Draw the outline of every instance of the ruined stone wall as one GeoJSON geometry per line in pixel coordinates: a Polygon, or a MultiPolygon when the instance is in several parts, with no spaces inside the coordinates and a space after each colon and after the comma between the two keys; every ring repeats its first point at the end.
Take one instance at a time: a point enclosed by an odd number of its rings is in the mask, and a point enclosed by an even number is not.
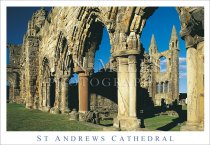
{"type": "MultiPolygon", "coordinates": [[[[88,111],[89,91],[88,81],[94,72],[93,67],[95,51],[99,48],[103,27],[107,28],[110,40],[112,61],[116,64],[117,78],[119,82],[117,94],[118,114],[114,121],[114,126],[123,129],[121,130],[133,129],[137,127],[139,122],[136,116],[137,107],[136,109],[137,88],[134,81],[139,77],[136,70],[140,71],[139,68],[139,56],[142,52],[142,49],[139,38],[147,19],[152,15],[156,7],[54,7],[48,15],[43,8],[34,13],[28,24],[28,28],[23,40],[20,63],[20,92],[23,98],[27,108],[36,108],[45,111],[49,111],[53,113],[69,113],[69,108],[68,103],[72,100],[68,100],[69,88],[69,82],[73,73],[77,73],[79,77],[78,94],[79,112],[84,113],[88,111]],[[51,92],[53,84],[55,87],[54,102],[52,101],[51,92]],[[121,85],[126,77],[129,81],[129,87],[121,85]]],[[[203,122],[203,106],[204,98],[203,81],[196,80],[203,80],[203,67],[204,59],[203,44],[204,40],[203,29],[203,8],[196,8],[177,8],[182,26],[181,35],[185,41],[187,46],[188,74],[188,101],[188,122],[198,123],[203,122]],[[202,71],[198,72],[197,67],[202,71]],[[200,114],[198,118],[196,114],[200,114]]],[[[144,87],[148,87],[150,95],[155,96],[156,82],[168,80],[172,90],[169,102],[174,101],[178,96],[178,63],[172,63],[169,71],[165,74],[158,73],[158,65],[147,65],[146,61],[142,66],[146,73],[140,72],[141,79],[144,78],[145,82],[140,82],[144,87]],[[168,76],[173,74],[170,72],[175,72],[173,77],[169,79],[168,76]],[[149,86],[148,80],[153,82],[149,86]],[[149,78],[147,73],[151,74],[149,78]]],[[[150,56],[151,62],[158,64],[158,60],[162,55],[166,55],[176,62],[178,62],[178,50],[176,37],[172,36],[169,48],[167,52],[161,54],[156,51],[150,56]]],[[[154,50],[157,48],[153,45],[154,50]]]]}
{"type": "Polygon", "coordinates": [[[163,103],[167,104],[171,104],[175,101],[178,101],[179,95],[179,83],[178,85],[179,79],[179,52],[178,39],[175,27],[173,27],[169,44],[169,49],[163,52],[158,52],[158,47],[157,47],[154,35],[152,36],[151,43],[149,49],[149,54],[145,53],[142,60],[141,65],[140,75],[141,77],[141,87],[148,89],[149,93],[149,96],[152,97],[154,104],[159,106],[163,103]],[[166,70],[161,72],[160,67],[161,65],[160,58],[165,56],[166,70]]]}
{"type": "MultiPolygon", "coordinates": [[[[73,71],[78,73],[83,71],[89,75],[91,74],[93,69],[94,55],[95,52],[98,48],[102,34],[102,29],[104,25],[108,29],[110,40],[112,47],[111,52],[115,57],[120,55],[137,54],[140,52],[140,43],[138,34],[141,32],[147,15],[141,18],[144,14],[144,8],[136,8],[126,7],[122,8],[108,7],[68,7],[57,7],[52,9],[46,18],[46,13],[42,10],[34,14],[31,21],[29,21],[29,26],[28,31],[25,37],[27,43],[29,34],[36,37],[38,42],[37,51],[34,55],[34,57],[38,57],[38,65],[31,64],[30,61],[37,62],[37,60],[32,59],[28,61],[27,58],[29,56],[33,46],[25,46],[26,52],[26,60],[24,72],[25,81],[28,82],[28,86],[32,86],[24,90],[31,90],[30,93],[26,91],[26,96],[30,96],[29,102],[29,106],[35,105],[35,109],[37,106],[31,102],[39,98],[39,103],[38,108],[42,108],[43,92],[42,86],[43,80],[42,76],[43,70],[43,59],[47,58],[49,62],[49,71],[50,69],[49,79],[57,83],[56,91],[55,106],[58,108],[62,107],[61,102],[63,94],[60,88],[63,80],[64,81],[68,82],[73,71]],[[93,27],[98,27],[99,31],[95,31],[93,27]],[[36,83],[36,88],[31,87],[36,83]],[[39,73],[33,74],[34,70],[39,73]],[[65,68],[74,68],[74,70],[68,69],[65,68]],[[128,48],[130,52],[125,52],[128,48]],[[35,90],[39,90],[37,94],[35,90]],[[132,13],[136,13],[133,16],[132,13]],[[115,44],[120,44],[121,46],[117,45],[115,44]],[[29,66],[35,66],[30,68],[29,66]],[[80,70],[82,66],[83,70],[80,70]],[[128,12],[128,14],[123,14],[128,12]]],[[[146,8],[145,11],[149,11],[146,8]]],[[[31,39],[30,41],[36,41],[31,39]]]]}
{"type": "Polygon", "coordinates": [[[8,92],[9,93],[8,102],[16,102],[21,103],[22,101],[21,97],[20,96],[20,67],[21,49],[22,45],[16,45],[9,44],[8,43],[7,48],[9,48],[10,55],[9,53],[10,60],[9,64],[7,66],[7,81],[8,81],[10,86],[6,89],[9,89],[8,92]]]}

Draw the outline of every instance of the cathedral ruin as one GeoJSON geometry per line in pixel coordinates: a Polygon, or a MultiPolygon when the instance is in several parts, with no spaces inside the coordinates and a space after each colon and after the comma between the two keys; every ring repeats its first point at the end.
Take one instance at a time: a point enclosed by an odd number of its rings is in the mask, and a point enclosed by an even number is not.
{"type": "MultiPolygon", "coordinates": [[[[140,110],[144,110],[143,106],[147,106],[144,98],[146,95],[155,106],[161,106],[162,103],[169,104],[176,104],[179,100],[179,44],[175,26],[172,29],[168,50],[159,53],[154,34],[152,37],[148,55],[144,50],[139,39],[147,20],[154,12],[158,8],[154,7],[54,7],[49,13],[43,8],[34,13],[32,17],[29,21],[27,31],[23,38],[23,44],[19,45],[8,44],[7,46],[10,50],[10,63],[7,67],[7,79],[10,84],[8,91],[8,102],[15,102],[25,104],[26,108],[33,109],[38,109],[46,112],[68,114],[71,116],[78,114],[78,121],[84,121],[87,113],[91,111],[106,111],[115,112],[113,126],[122,130],[134,130],[139,127],[140,122],[139,117],[140,110]],[[111,47],[111,57],[109,63],[98,73],[94,73],[94,61],[95,53],[99,48],[101,42],[104,26],[108,31],[111,47]],[[99,79],[109,78],[113,78],[109,87],[97,86],[97,88],[90,86],[90,80],[94,77],[99,79]],[[70,86],[69,82],[73,77],[74,73],[78,74],[78,83],[74,87],[70,86]],[[166,65],[166,70],[161,73],[160,66],[162,56],[165,57],[166,65]]],[[[185,42],[187,51],[187,93],[188,97],[187,110],[187,121],[186,125],[182,126],[181,130],[203,130],[204,124],[204,8],[200,7],[177,7],[176,9],[180,19],[181,25],[180,35],[185,42]]]]}
{"type": "Polygon", "coordinates": [[[141,63],[141,74],[142,78],[141,83],[143,84],[142,87],[148,88],[149,96],[153,98],[152,99],[155,105],[161,105],[161,100],[165,102],[166,104],[170,104],[179,99],[179,49],[178,38],[175,27],[173,26],[168,50],[163,52],[158,52],[158,49],[154,35],[152,35],[151,41],[149,49],[149,54],[145,53],[144,55],[144,59],[141,63]],[[163,72],[161,72],[160,67],[161,67],[161,63],[160,58],[165,56],[166,60],[166,70],[163,72]]]}

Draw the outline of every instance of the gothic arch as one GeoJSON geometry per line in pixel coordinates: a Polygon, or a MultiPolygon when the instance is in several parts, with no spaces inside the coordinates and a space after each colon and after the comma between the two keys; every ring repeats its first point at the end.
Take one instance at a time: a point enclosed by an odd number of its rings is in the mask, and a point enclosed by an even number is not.
{"type": "Polygon", "coordinates": [[[9,102],[19,102],[19,99],[18,101],[20,93],[19,87],[20,89],[19,82],[20,77],[19,79],[19,73],[17,72],[7,72],[7,80],[10,84],[9,89],[8,87],[9,91],[8,89],[9,95],[8,93],[9,97],[9,102]]]}
{"type": "Polygon", "coordinates": [[[55,58],[54,58],[56,69],[57,72],[55,73],[62,75],[68,75],[70,76],[71,69],[73,68],[72,61],[72,54],[71,50],[68,45],[68,41],[64,33],[65,32],[60,31],[57,42],[55,49],[55,58]]]}
{"type": "MultiPolygon", "coordinates": [[[[92,69],[93,67],[95,51],[97,50],[100,44],[102,38],[103,28],[106,27],[106,23],[105,19],[101,14],[101,10],[97,8],[91,8],[85,7],[87,8],[82,8],[81,7],[80,12],[78,15],[78,21],[82,22],[81,23],[81,28],[77,31],[76,32],[75,36],[79,41],[78,45],[75,48],[74,46],[73,55],[73,59],[76,60],[77,60],[77,65],[75,62],[75,66],[79,65],[83,67],[84,70],[88,68],[92,69]],[[88,61],[89,63],[91,65],[88,65],[88,61]]],[[[78,29],[76,25],[75,28],[76,31],[78,29]]],[[[109,38],[111,34],[109,32],[109,38]]]]}
{"type": "Polygon", "coordinates": [[[10,89],[6,92],[8,93],[7,96],[8,99],[7,102],[11,102],[15,101],[15,97],[14,90],[16,84],[15,83],[15,77],[13,75],[7,74],[7,80],[9,83],[9,85],[7,89],[10,89]]]}

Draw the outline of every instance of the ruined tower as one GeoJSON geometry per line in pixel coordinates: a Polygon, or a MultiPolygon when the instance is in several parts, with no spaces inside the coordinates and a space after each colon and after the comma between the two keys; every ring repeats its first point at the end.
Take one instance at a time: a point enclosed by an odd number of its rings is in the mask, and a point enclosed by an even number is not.
{"type": "Polygon", "coordinates": [[[172,56],[171,59],[172,62],[170,62],[171,64],[171,88],[173,88],[172,91],[172,99],[174,100],[178,99],[179,93],[179,43],[177,34],[175,26],[173,26],[172,30],[171,37],[169,45],[169,49],[170,49],[172,54],[170,55],[172,56]]]}
{"type": "Polygon", "coordinates": [[[161,105],[162,103],[169,104],[170,104],[177,100],[179,95],[179,49],[177,32],[176,31],[176,30],[174,25],[172,29],[171,38],[169,44],[169,49],[163,52],[158,52],[158,48],[156,42],[155,37],[153,34],[152,36],[150,45],[149,50],[150,62],[152,66],[151,74],[150,78],[150,82],[148,88],[150,96],[152,99],[155,105],[161,105]],[[166,63],[166,67],[165,71],[161,70],[161,65],[163,65],[163,63],[166,63]],[[161,58],[165,58],[164,62],[161,61],[161,58]]]}

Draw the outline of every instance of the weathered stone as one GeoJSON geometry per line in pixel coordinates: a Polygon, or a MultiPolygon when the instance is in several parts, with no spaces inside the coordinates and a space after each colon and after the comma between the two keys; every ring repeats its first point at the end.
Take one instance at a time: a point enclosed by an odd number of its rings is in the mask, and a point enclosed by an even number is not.
{"type": "Polygon", "coordinates": [[[162,52],[158,52],[158,47],[157,47],[154,35],[152,35],[152,37],[149,49],[149,56],[148,54],[144,54],[144,58],[141,64],[140,77],[141,75],[141,87],[143,88],[147,88],[149,92],[150,96],[153,99],[154,105],[160,106],[161,104],[161,100],[163,100],[164,99],[166,104],[171,104],[177,100],[179,99],[179,53],[178,36],[177,36],[175,27],[173,26],[171,37],[169,45],[169,50],[162,52]],[[161,56],[166,58],[166,70],[161,72],[160,67],[161,63],[160,60],[161,56]]]}
{"type": "MultiPolygon", "coordinates": [[[[71,91],[69,88],[69,80],[75,72],[79,74],[79,85],[78,89],[79,95],[78,109],[79,113],[79,120],[99,122],[98,115],[89,112],[91,108],[94,112],[98,104],[106,105],[112,108],[118,109],[116,118],[114,120],[114,126],[120,130],[138,130],[140,122],[137,117],[137,105],[141,103],[140,110],[145,103],[137,100],[139,88],[138,82],[140,87],[146,89],[146,92],[152,97],[155,104],[160,105],[161,99],[165,99],[165,103],[170,104],[178,99],[179,87],[179,60],[178,38],[174,27],[172,31],[169,50],[159,53],[158,52],[154,36],[152,37],[149,54],[143,53],[143,48],[139,39],[147,19],[152,15],[156,8],[154,7],[95,7],[54,7],[49,14],[43,9],[38,10],[29,21],[27,31],[23,38],[23,44],[19,45],[9,45],[11,62],[7,69],[7,79],[10,83],[8,102],[22,102],[26,104],[26,108],[33,108],[52,113],[69,113],[71,107],[68,95],[71,91]],[[117,97],[118,103],[116,104],[100,96],[95,97],[94,103],[88,101],[91,100],[88,80],[93,75],[94,57],[96,51],[100,46],[104,25],[108,30],[108,34],[110,38],[111,48],[111,61],[118,80],[116,89],[118,90],[117,97]],[[162,73],[158,70],[160,65],[158,61],[163,55],[167,58],[167,69],[166,73],[162,73]],[[160,91],[157,91],[157,86],[161,86],[160,91]],[[139,62],[142,54],[143,61],[139,62]],[[133,81],[140,78],[140,82],[133,81]]],[[[188,118],[186,126],[182,128],[189,129],[191,125],[193,130],[203,130],[204,118],[204,65],[204,9],[200,7],[178,7],[177,11],[180,17],[181,25],[180,35],[185,41],[187,49],[187,60],[189,63],[187,72],[188,82],[188,118]]],[[[76,113],[72,111],[73,118],[76,119],[76,113]]]]}
{"type": "Polygon", "coordinates": [[[55,114],[60,114],[62,112],[58,109],[60,108],[54,107],[50,109],[50,113],[55,114]]]}
{"type": "Polygon", "coordinates": [[[78,122],[79,118],[79,113],[75,110],[77,109],[73,109],[71,112],[70,114],[69,112],[70,120],[77,120],[78,122]]]}
{"type": "Polygon", "coordinates": [[[186,8],[182,7],[178,7],[177,10],[179,14],[181,25],[181,29],[180,34],[181,36],[185,41],[187,49],[187,104],[187,122],[183,127],[182,125],[181,130],[190,130],[188,131],[197,130],[203,130],[204,122],[204,100],[203,102],[204,94],[204,79],[203,81],[204,75],[204,36],[204,9],[201,7],[190,7],[186,8]]]}

